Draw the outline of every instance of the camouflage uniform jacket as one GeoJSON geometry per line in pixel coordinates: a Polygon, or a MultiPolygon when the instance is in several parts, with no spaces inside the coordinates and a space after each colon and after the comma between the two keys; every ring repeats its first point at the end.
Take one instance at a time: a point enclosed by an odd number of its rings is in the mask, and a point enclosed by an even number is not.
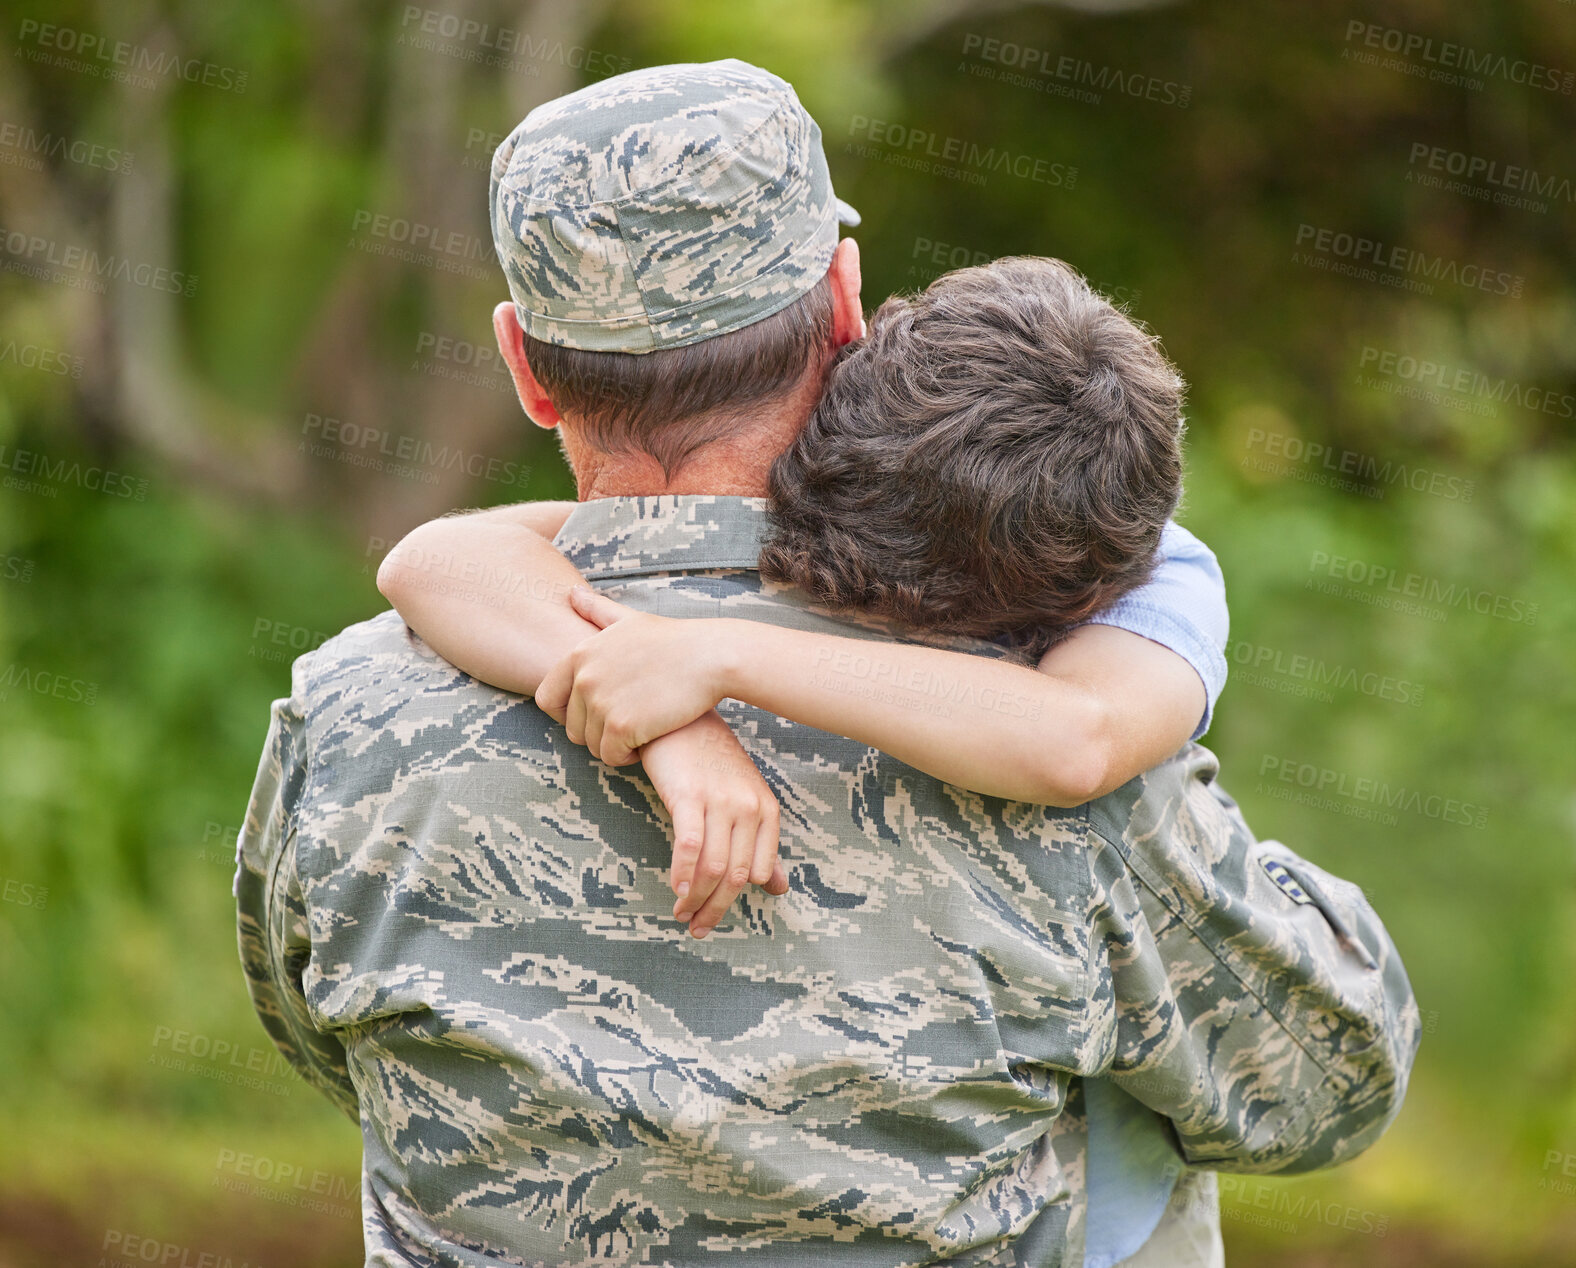
{"type": "MultiPolygon", "coordinates": [[[[528,700],[480,684],[439,659],[390,612],[349,629],[295,663],[292,696],[278,702],[237,853],[241,956],[264,1026],[295,1067],[361,1124],[367,1263],[431,1265],[654,1263],[1077,1265],[1082,1261],[1083,1077],[1105,1076],[1171,1121],[1189,1163],[1228,1170],[1289,1171],[1337,1163],[1373,1142],[1399,1108],[1418,1033],[1417,1009],[1396,951],[1360,891],[1252,834],[1214,782],[1216,759],[1196,745],[1105,798],[1071,811],[1005,802],[948,786],[870,748],[728,701],[722,709],[781,801],[787,896],[749,892],[710,939],[693,941],[670,916],[668,818],[640,768],[601,765],[528,700]],[[1315,881],[1378,965],[1345,947],[1288,875],[1315,881]]],[[[766,519],[758,499],[671,495],[589,502],[573,513],[558,542],[598,588],[632,606],[673,616],[739,616],[870,639],[870,658],[830,659],[826,671],[852,691],[884,690],[880,628],[821,615],[752,571],[766,519]]],[[[989,706],[932,684],[916,696],[930,709],[989,706]]]]}

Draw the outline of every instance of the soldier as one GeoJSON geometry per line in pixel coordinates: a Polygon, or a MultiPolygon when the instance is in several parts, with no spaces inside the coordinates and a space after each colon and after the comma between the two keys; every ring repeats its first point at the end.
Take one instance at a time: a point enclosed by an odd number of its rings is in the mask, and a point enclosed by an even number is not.
{"type": "MultiPolygon", "coordinates": [[[[778,1263],[1077,1265],[1086,1261],[1092,1155],[1088,1106],[1114,1087],[1164,1120],[1190,1170],[1183,1184],[1208,1199],[1210,1169],[1288,1171],[1340,1162],[1373,1141],[1399,1108],[1417,1037],[1417,1014],[1399,957],[1359,891],[1248,831],[1197,745],[1095,802],[1065,811],[967,794],[861,745],[731,702],[722,712],[782,801],[786,894],[746,893],[735,925],[702,942],[684,937],[663,890],[668,828],[650,779],[594,760],[533,704],[461,675],[387,612],[302,657],[275,714],[238,852],[242,958],[262,1021],[298,1069],[361,1123],[365,1148],[363,1203],[368,1263],[699,1263],[751,1254],[778,1263]]],[[[617,355],[699,344],[783,313],[828,273],[837,216],[817,130],[783,82],[728,61],[623,75],[538,109],[500,148],[493,170],[494,229],[521,323],[532,336],[617,355]]],[[[584,494],[622,470],[633,482],[574,511],[558,540],[592,584],[635,608],[683,617],[718,614],[881,641],[893,632],[818,615],[756,573],[765,511],[750,497],[809,402],[751,401],[760,426],[676,456],[688,478],[597,445],[595,429],[561,431],[584,494]]],[[[834,319],[848,338],[857,320],[857,285],[834,319]]]]}

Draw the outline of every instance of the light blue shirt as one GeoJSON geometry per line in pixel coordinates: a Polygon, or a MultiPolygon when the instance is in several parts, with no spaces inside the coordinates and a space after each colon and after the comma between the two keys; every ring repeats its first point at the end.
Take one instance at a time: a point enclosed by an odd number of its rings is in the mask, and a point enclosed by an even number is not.
{"type": "MultiPolygon", "coordinates": [[[[1109,1082],[1094,1080],[1084,1084],[1088,1128],[1087,1195],[1084,1268],[1110,1268],[1138,1252],[1157,1227],[1185,1165],[1166,1120],[1109,1082]]],[[[1168,523],[1162,537],[1159,563],[1150,581],[1091,618],[1090,623],[1124,628],[1170,648],[1192,665],[1205,685],[1206,705],[1193,739],[1205,733],[1227,676],[1226,646],[1229,622],[1223,576],[1214,555],[1204,543],[1175,523],[1168,523]]]]}
{"type": "Polygon", "coordinates": [[[1167,647],[1188,661],[1200,676],[1206,691],[1205,711],[1192,738],[1197,739],[1207,731],[1215,703],[1227,679],[1226,649],[1229,621],[1223,576],[1213,552],[1189,531],[1172,522],[1165,527],[1159,550],[1159,561],[1151,579],[1090,618],[1088,623],[1108,625],[1129,630],[1167,647]]]}

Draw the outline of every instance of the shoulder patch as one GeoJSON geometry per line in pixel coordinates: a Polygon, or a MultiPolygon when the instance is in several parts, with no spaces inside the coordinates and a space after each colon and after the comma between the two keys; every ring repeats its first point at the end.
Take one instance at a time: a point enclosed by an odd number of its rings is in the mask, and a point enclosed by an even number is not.
{"type": "Polygon", "coordinates": [[[1312,900],[1296,877],[1278,860],[1271,858],[1263,858],[1261,864],[1269,878],[1294,902],[1300,904],[1311,904],[1312,900]]]}

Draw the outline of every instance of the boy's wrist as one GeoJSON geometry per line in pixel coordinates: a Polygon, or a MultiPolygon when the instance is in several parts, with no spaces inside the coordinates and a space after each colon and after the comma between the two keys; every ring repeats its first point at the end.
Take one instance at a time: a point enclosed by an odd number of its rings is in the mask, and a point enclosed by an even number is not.
{"type": "Polygon", "coordinates": [[[716,618],[706,623],[704,659],[709,671],[710,687],[717,700],[730,697],[738,697],[742,689],[745,662],[743,628],[748,623],[732,618],[716,618]]]}

